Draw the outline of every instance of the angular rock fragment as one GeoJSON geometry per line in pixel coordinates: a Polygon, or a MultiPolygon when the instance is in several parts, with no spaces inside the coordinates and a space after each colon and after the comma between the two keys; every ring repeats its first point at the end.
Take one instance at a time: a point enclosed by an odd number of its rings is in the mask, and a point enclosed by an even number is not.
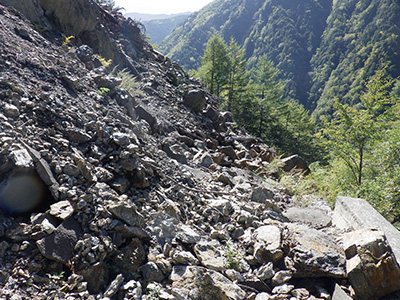
{"type": "Polygon", "coordinates": [[[71,202],[64,200],[66,201],[60,201],[51,205],[50,208],[50,215],[52,215],[62,220],[65,220],[72,216],[74,209],[70,203],[71,202]]]}
{"type": "Polygon", "coordinates": [[[334,238],[330,235],[318,230],[310,228],[304,225],[288,224],[288,235],[287,235],[284,243],[289,247],[289,252],[285,262],[287,267],[298,277],[318,277],[323,276],[341,278],[345,277],[346,273],[345,266],[345,257],[344,252],[339,246],[334,238]]]}
{"type": "Polygon", "coordinates": [[[257,261],[261,264],[265,263],[270,261],[275,262],[283,257],[283,252],[281,249],[281,231],[279,227],[272,225],[266,225],[258,228],[254,231],[253,236],[255,241],[254,246],[254,256],[257,261]]]}
{"type": "Polygon", "coordinates": [[[81,226],[79,224],[75,219],[71,217],[56,228],[54,232],[50,235],[37,241],[36,244],[42,255],[49,259],[66,264],[68,264],[72,258],[74,254],[74,248],[82,232],[81,226]]]}
{"type": "Polygon", "coordinates": [[[207,99],[206,92],[202,90],[190,90],[184,98],[184,105],[185,105],[190,108],[195,112],[202,112],[205,106],[207,99]]]}
{"type": "Polygon", "coordinates": [[[113,215],[122,221],[131,226],[137,226],[135,227],[143,228],[145,224],[145,220],[143,216],[138,212],[136,206],[127,204],[120,203],[119,205],[118,203],[110,206],[108,209],[113,215]]]}
{"type": "Polygon", "coordinates": [[[200,261],[203,266],[213,270],[221,272],[226,269],[225,264],[226,266],[226,260],[224,256],[224,251],[223,251],[220,243],[214,240],[210,241],[201,241],[194,246],[194,251],[197,257],[200,261]]]}
{"type": "Polygon", "coordinates": [[[290,171],[296,172],[300,172],[306,175],[310,174],[310,170],[305,160],[298,155],[295,155],[288,157],[281,160],[281,161],[283,165],[282,169],[286,172],[292,172],[290,171]]]}
{"type": "Polygon", "coordinates": [[[369,300],[380,298],[385,296],[393,292],[400,290],[400,268],[383,232],[377,229],[370,228],[367,228],[348,233],[343,236],[343,244],[347,258],[347,263],[346,267],[349,279],[357,298],[369,300]]]}
{"type": "Polygon", "coordinates": [[[321,229],[330,226],[332,222],[332,218],[323,210],[318,208],[308,207],[292,207],[282,214],[292,222],[307,224],[316,229],[321,229]]]}
{"type": "Polygon", "coordinates": [[[246,294],[240,287],[233,283],[227,278],[218,272],[206,269],[206,268],[194,266],[175,266],[171,274],[170,278],[172,282],[172,287],[176,289],[180,289],[185,291],[186,295],[189,295],[189,299],[203,299],[226,300],[241,300],[246,298],[246,294]]]}
{"type": "Polygon", "coordinates": [[[182,225],[176,235],[176,239],[177,239],[186,244],[194,244],[200,241],[200,235],[195,231],[193,229],[186,225],[182,225]]]}

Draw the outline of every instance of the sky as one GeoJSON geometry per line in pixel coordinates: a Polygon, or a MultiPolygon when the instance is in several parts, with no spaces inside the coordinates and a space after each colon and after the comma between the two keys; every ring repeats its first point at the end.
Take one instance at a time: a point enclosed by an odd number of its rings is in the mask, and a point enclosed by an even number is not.
{"type": "Polygon", "coordinates": [[[172,14],[186,12],[195,12],[214,0],[116,0],[116,5],[125,8],[125,13],[134,12],[150,14],[172,14]]]}

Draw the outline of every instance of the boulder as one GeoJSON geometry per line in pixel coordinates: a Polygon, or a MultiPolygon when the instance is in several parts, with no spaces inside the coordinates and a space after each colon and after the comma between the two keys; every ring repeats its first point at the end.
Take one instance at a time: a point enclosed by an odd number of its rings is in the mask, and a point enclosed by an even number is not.
{"type": "Polygon", "coordinates": [[[347,261],[346,267],[349,280],[355,292],[356,297],[359,299],[371,300],[383,297],[393,292],[400,290],[400,269],[390,246],[387,241],[386,237],[381,230],[372,228],[366,228],[344,234],[343,239],[343,246],[345,250],[347,261]]]}
{"type": "Polygon", "coordinates": [[[194,251],[197,257],[203,266],[213,270],[221,272],[226,269],[225,266],[225,261],[224,252],[220,243],[215,240],[210,241],[201,241],[194,246],[194,251]]]}
{"type": "Polygon", "coordinates": [[[305,174],[303,175],[307,175],[311,172],[305,160],[298,155],[294,155],[289,157],[288,157],[281,160],[282,166],[283,164],[282,169],[286,172],[299,172],[305,174]]]}
{"type": "Polygon", "coordinates": [[[346,262],[344,251],[337,243],[333,235],[309,227],[304,225],[288,224],[287,227],[288,231],[284,241],[285,246],[290,250],[285,260],[286,267],[293,272],[294,276],[299,277],[322,277],[322,276],[338,278],[344,278],[346,274],[345,266],[346,262]]]}
{"type": "Polygon", "coordinates": [[[74,253],[74,248],[82,232],[81,226],[79,224],[74,218],[70,218],[58,226],[52,234],[41,239],[36,242],[38,248],[44,257],[65,264],[68,264],[73,257],[74,253]]]}
{"type": "Polygon", "coordinates": [[[207,95],[205,91],[203,90],[191,90],[185,95],[184,100],[184,105],[190,108],[195,112],[202,112],[205,106],[207,99],[207,95]]]}
{"type": "Polygon", "coordinates": [[[318,208],[308,207],[293,207],[286,210],[283,214],[289,221],[299,223],[307,224],[316,229],[326,228],[332,224],[332,218],[328,215],[326,211],[318,208]]]}
{"type": "Polygon", "coordinates": [[[145,220],[143,216],[138,212],[136,206],[122,203],[119,204],[117,203],[112,205],[108,208],[111,213],[116,217],[127,224],[131,226],[135,226],[141,228],[143,228],[145,224],[145,220]]]}
{"type": "Polygon", "coordinates": [[[265,263],[270,261],[275,262],[283,257],[283,252],[281,248],[281,231],[279,227],[272,225],[267,225],[259,227],[255,230],[253,234],[254,244],[254,256],[257,261],[261,264],[265,263]]]}
{"type": "Polygon", "coordinates": [[[133,275],[137,270],[146,260],[146,252],[144,247],[142,243],[139,239],[134,238],[128,245],[120,249],[118,255],[112,259],[112,264],[114,268],[123,274],[126,279],[132,279],[133,275]]]}
{"type": "Polygon", "coordinates": [[[181,225],[179,230],[176,235],[176,239],[177,239],[183,243],[188,244],[194,244],[200,241],[200,235],[190,227],[186,225],[181,225]]]}
{"type": "Polygon", "coordinates": [[[171,274],[170,278],[172,282],[172,287],[175,289],[181,289],[185,294],[189,296],[187,299],[233,300],[241,300],[246,298],[246,294],[240,287],[218,272],[201,267],[193,266],[175,266],[171,274]]]}

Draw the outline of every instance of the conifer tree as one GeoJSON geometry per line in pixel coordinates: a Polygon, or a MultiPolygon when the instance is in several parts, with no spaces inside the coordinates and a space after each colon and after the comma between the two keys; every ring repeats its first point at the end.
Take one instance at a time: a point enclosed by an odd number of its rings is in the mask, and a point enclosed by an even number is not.
{"type": "Polygon", "coordinates": [[[227,110],[231,111],[235,114],[238,110],[238,103],[244,95],[246,91],[247,86],[249,82],[249,75],[246,66],[247,62],[245,58],[245,54],[244,50],[240,48],[234,38],[232,37],[229,44],[228,53],[229,64],[228,65],[228,82],[226,87],[227,93],[227,110]]]}
{"type": "Polygon", "coordinates": [[[196,75],[205,83],[210,92],[215,95],[220,96],[224,86],[227,82],[228,76],[228,65],[229,63],[227,46],[224,41],[222,37],[215,32],[208,41],[204,54],[202,58],[202,64],[198,70],[196,75]]]}

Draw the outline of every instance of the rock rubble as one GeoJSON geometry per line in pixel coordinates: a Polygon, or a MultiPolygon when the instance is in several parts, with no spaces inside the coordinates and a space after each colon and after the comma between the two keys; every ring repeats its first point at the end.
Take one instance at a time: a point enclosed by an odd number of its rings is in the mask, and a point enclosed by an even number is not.
{"type": "Polygon", "coordinates": [[[337,244],[338,233],[332,226],[327,212],[318,208],[296,209],[291,196],[273,180],[265,178],[267,166],[276,156],[275,151],[233,124],[232,114],[218,111],[218,98],[209,94],[177,65],[150,47],[144,40],[136,23],[91,1],[74,1],[76,13],[73,20],[61,16],[67,1],[37,1],[24,5],[17,1],[0,1],[0,26],[0,229],[0,298],[9,299],[175,299],[295,299],[312,300],[331,299],[336,283],[348,288],[345,251],[337,244]],[[126,67],[137,76],[136,88],[129,91],[120,87],[122,80],[97,63],[94,53],[100,53],[122,68],[126,67]],[[75,44],[61,46],[61,35],[75,35],[75,44]],[[304,214],[317,217],[307,219],[304,214]]]}

